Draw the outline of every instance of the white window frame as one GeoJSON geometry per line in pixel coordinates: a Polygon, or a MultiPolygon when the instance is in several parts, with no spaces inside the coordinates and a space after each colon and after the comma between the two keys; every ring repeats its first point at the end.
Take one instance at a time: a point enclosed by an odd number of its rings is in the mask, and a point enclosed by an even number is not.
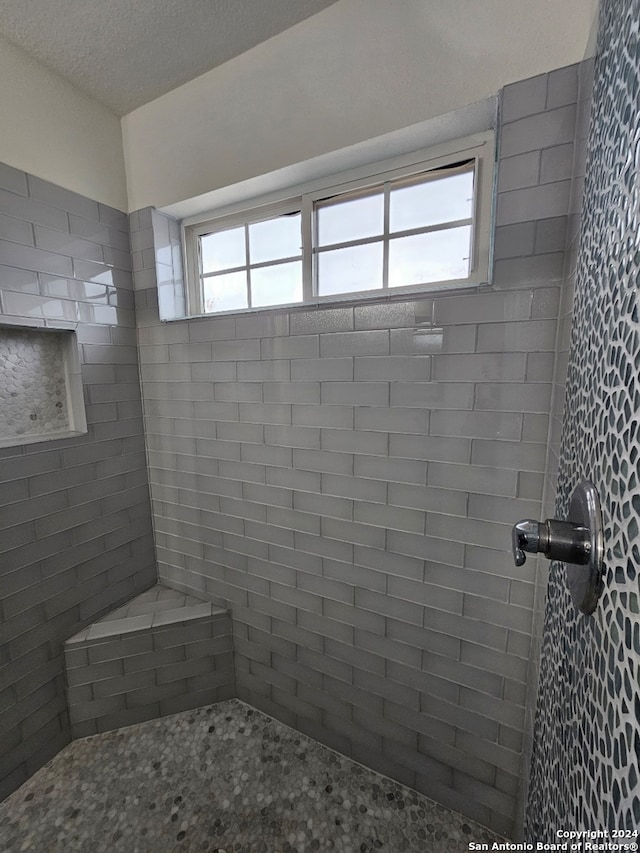
{"type": "Polygon", "coordinates": [[[495,148],[493,131],[354,169],[281,192],[279,198],[259,199],[225,207],[217,211],[183,220],[182,229],[186,274],[187,315],[208,317],[251,312],[261,312],[342,302],[364,302],[410,296],[418,293],[474,287],[489,283],[490,246],[495,148]],[[390,288],[386,286],[378,289],[320,296],[314,293],[314,267],[317,254],[314,238],[315,227],[314,204],[329,197],[377,186],[385,183],[454,165],[469,160],[474,160],[474,192],[473,227],[469,275],[463,279],[447,280],[390,288]],[[299,302],[231,310],[222,312],[204,312],[200,273],[199,238],[210,233],[265,220],[299,210],[302,215],[303,299],[299,302]]]}

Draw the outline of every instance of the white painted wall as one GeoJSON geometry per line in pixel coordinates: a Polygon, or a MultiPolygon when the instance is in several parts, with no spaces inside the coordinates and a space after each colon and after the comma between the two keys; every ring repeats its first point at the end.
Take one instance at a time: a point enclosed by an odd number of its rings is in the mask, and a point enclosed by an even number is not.
{"type": "Polygon", "coordinates": [[[8,42],[0,39],[0,161],[119,209],[127,210],[126,185],[120,121],[116,115],[8,42]]]}
{"type": "Polygon", "coordinates": [[[290,165],[437,116],[496,93],[502,85],[583,59],[598,0],[393,0],[342,0],[329,8],[242,55],[123,117],[122,122],[130,211],[150,204],[160,207],[290,165]]]}

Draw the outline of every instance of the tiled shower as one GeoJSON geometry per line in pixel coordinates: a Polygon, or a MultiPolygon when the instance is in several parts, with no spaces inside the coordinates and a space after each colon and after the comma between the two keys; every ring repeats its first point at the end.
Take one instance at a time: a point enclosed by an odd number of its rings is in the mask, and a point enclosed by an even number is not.
{"type": "Polygon", "coordinates": [[[413,299],[160,323],[156,256],[163,217],[149,208],[126,215],[6,166],[0,167],[0,304],[5,337],[47,330],[76,334],[88,433],[0,449],[0,548],[2,643],[0,695],[3,795],[16,788],[70,739],[61,643],[157,582],[231,611],[236,697],[360,762],[511,838],[520,833],[531,749],[546,569],[532,560],[516,569],[510,553],[510,528],[519,517],[542,518],[555,488],[575,260],[593,64],[586,62],[507,86],[499,97],[493,273],[492,286],[413,299]]]}

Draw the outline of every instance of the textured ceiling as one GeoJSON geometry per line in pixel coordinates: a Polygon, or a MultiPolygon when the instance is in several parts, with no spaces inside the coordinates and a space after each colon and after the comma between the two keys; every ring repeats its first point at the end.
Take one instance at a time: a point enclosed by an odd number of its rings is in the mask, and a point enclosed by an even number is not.
{"type": "Polygon", "coordinates": [[[244,52],[332,4],[337,0],[3,0],[0,4],[0,34],[119,115],[123,115],[244,52]]]}

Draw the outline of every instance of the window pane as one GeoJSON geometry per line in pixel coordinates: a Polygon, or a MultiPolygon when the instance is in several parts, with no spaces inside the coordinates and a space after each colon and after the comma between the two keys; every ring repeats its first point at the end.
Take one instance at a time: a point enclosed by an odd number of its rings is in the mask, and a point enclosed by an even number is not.
{"type": "Polygon", "coordinates": [[[383,278],[382,274],[383,258],[383,250],[381,242],[318,253],[318,295],[325,295],[382,288],[383,278]]]}
{"type": "Polygon", "coordinates": [[[301,217],[299,213],[291,216],[282,216],[249,225],[250,263],[254,264],[289,257],[299,256],[301,252],[301,217]]]}
{"type": "Polygon", "coordinates": [[[395,232],[447,222],[472,218],[473,186],[473,171],[469,172],[394,189],[390,193],[390,231],[395,232]]]}
{"type": "Polygon", "coordinates": [[[298,302],[302,301],[302,261],[295,261],[251,270],[251,294],[253,307],[259,307],[298,302]]]}
{"type": "Polygon", "coordinates": [[[246,262],[244,227],[240,227],[207,235],[201,237],[202,271],[205,274],[231,268],[244,266],[246,262]]]}
{"type": "Polygon", "coordinates": [[[422,283],[464,278],[469,275],[469,265],[471,226],[456,228],[401,238],[391,239],[389,247],[389,287],[397,287],[422,283]]]}
{"type": "Polygon", "coordinates": [[[318,229],[318,245],[322,246],[375,236],[383,233],[383,212],[384,198],[381,190],[374,194],[346,201],[320,205],[316,206],[316,213],[318,229]]]}
{"type": "Polygon", "coordinates": [[[247,283],[245,270],[240,272],[230,273],[203,279],[203,287],[204,309],[206,313],[241,309],[248,307],[247,298],[247,283]]]}

